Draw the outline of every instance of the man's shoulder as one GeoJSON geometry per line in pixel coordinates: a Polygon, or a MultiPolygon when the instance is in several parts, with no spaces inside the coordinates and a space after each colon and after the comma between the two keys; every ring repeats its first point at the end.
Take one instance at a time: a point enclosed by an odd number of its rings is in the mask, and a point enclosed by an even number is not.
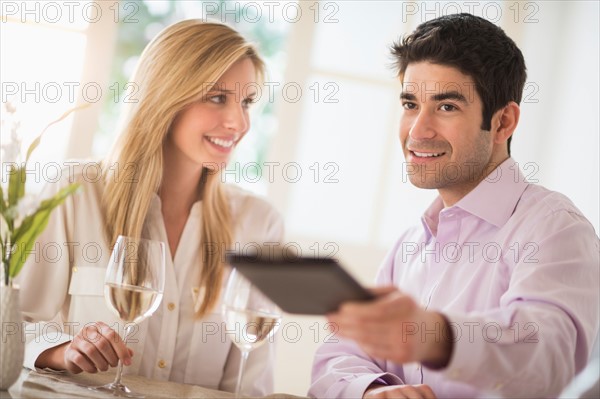
{"type": "Polygon", "coordinates": [[[530,215],[537,215],[541,217],[549,216],[557,212],[567,212],[582,216],[582,213],[567,196],[559,192],[551,190],[541,185],[530,183],[524,191],[516,207],[515,212],[520,211],[525,212],[530,215]]]}
{"type": "Polygon", "coordinates": [[[503,229],[508,229],[515,232],[513,234],[532,234],[537,236],[551,234],[564,229],[568,226],[580,225],[585,226],[584,231],[595,232],[592,224],[567,196],[559,192],[548,189],[543,186],[536,184],[529,184],[523,193],[516,206],[513,213],[508,222],[503,229]]]}

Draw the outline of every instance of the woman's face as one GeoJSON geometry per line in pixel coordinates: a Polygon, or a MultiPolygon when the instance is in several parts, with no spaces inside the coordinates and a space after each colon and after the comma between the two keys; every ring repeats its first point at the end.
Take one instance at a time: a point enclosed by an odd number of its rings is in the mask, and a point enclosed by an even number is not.
{"type": "Polygon", "coordinates": [[[220,78],[205,97],[187,107],[176,117],[169,135],[166,150],[173,152],[179,161],[183,157],[191,163],[214,169],[224,168],[235,146],[244,136],[250,128],[250,121],[248,111],[249,105],[255,101],[257,84],[254,63],[248,58],[244,58],[233,64],[220,78]]]}

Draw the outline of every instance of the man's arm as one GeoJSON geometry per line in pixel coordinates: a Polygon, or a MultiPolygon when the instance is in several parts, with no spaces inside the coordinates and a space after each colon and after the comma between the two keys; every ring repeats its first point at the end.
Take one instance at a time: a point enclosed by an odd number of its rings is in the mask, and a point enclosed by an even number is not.
{"type": "Polygon", "coordinates": [[[367,389],[374,383],[385,385],[399,385],[403,383],[400,376],[385,371],[385,362],[372,359],[360,349],[354,342],[335,337],[329,342],[325,343],[317,350],[313,366],[311,386],[308,394],[312,397],[323,398],[361,398],[367,389]]]}
{"type": "MultiPolygon", "coordinates": [[[[372,384],[391,385],[398,385],[403,384],[403,375],[401,365],[389,371],[386,362],[380,359],[374,359],[369,356],[354,342],[335,336],[329,341],[323,344],[316,352],[312,372],[311,385],[308,396],[322,398],[360,398],[372,384]]],[[[377,285],[389,285],[392,281],[392,274],[393,260],[402,240],[398,240],[397,244],[389,253],[379,271],[377,278],[377,285]]],[[[377,294],[383,294],[382,290],[377,294]]]]}
{"type": "Polygon", "coordinates": [[[478,389],[507,397],[533,397],[557,395],[587,361],[591,344],[598,331],[598,303],[599,267],[598,240],[589,224],[581,216],[568,212],[558,212],[543,220],[543,226],[531,226],[530,242],[535,242],[539,249],[534,259],[520,259],[512,268],[508,288],[501,298],[498,308],[466,313],[448,313],[446,322],[441,314],[421,308],[408,296],[396,290],[371,303],[347,303],[329,320],[338,324],[340,335],[355,340],[368,355],[397,363],[420,362],[431,368],[441,368],[444,378],[467,384],[478,389]],[[452,337],[444,327],[451,327],[452,337]],[[423,335],[422,331],[435,332],[423,335]]]}

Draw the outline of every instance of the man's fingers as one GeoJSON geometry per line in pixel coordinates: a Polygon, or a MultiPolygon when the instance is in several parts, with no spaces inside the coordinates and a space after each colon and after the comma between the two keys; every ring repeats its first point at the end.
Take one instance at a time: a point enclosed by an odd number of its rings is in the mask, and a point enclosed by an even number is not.
{"type": "Polygon", "coordinates": [[[411,298],[403,294],[399,290],[394,290],[386,294],[380,296],[372,302],[348,302],[343,304],[335,315],[342,317],[354,318],[363,322],[386,322],[393,318],[407,318],[415,309],[415,303],[411,298]]]}
{"type": "MultiPolygon", "coordinates": [[[[424,397],[420,391],[413,386],[409,385],[405,385],[398,387],[398,390],[394,393],[401,393],[401,397],[411,399],[423,399],[424,397]]],[[[394,396],[390,395],[389,397],[398,397],[394,395],[394,396]]]]}
{"type": "Polygon", "coordinates": [[[381,287],[377,287],[371,288],[368,290],[376,296],[379,296],[386,295],[390,293],[398,290],[396,287],[392,286],[385,286],[381,287]]]}
{"type": "Polygon", "coordinates": [[[397,398],[418,399],[435,398],[435,396],[431,390],[427,385],[400,385],[396,386],[383,386],[368,390],[363,399],[388,398],[397,398]]]}
{"type": "Polygon", "coordinates": [[[428,399],[436,399],[436,397],[432,389],[428,385],[422,384],[421,385],[417,385],[413,386],[423,395],[423,398],[428,399]]]}

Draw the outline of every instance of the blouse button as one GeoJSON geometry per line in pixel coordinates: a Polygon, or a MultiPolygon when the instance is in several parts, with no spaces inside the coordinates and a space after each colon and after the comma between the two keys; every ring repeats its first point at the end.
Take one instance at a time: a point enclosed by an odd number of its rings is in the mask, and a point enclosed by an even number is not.
{"type": "Polygon", "coordinates": [[[169,311],[173,311],[175,308],[176,307],[174,303],[170,302],[171,303],[168,303],[167,307],[169,311]]]}

